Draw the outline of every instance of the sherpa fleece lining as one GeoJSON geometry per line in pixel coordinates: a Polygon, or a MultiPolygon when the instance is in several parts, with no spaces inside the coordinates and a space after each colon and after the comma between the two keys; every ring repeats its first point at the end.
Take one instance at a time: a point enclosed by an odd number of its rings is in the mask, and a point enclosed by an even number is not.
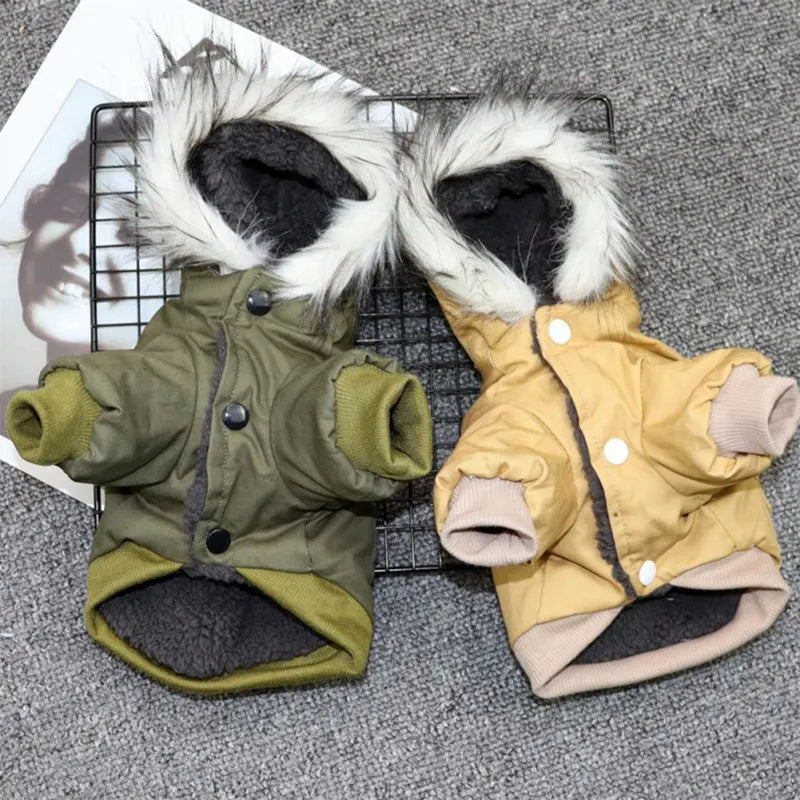
{"type": "Polygon", "coordinates": [[[290,573],[274,570],[239,567],[236,571],[245,583],[310,627],[327,643],[307,654],[283,660],[260,663],[208,678],[199,678],[183,675],[155,660],[116,633],[103,615],[102,608],[112,598],[135,586],[156,582],[180,571],[183,566],[129,541],[116,549],[94,559],[90,564],[87,578],[88,594],[84,618],[87,630],[95,640],[134,667],[165,684],[181,690],[208,694],[300,684],[311,681],[361,675],[366,664],[372,635],[372,622],[366,610],[343,589],[313,573],[290,573]]]}
{"type": "Polygon", "coordinates": [[[204,200],[214,206],[232,229],[250,231],[272,239],[273,257],[283,257],[312,244],[329,224],[337,199],[364,201],[366,193],[333,156],[317,141],[299,130],[267,122],[242,121],[224,124],[214,129],[206,140],[196,146],[190,157],[188,169],[204,200]]]}
{"type": "Polygon", "coordinates": [[[670,581],[671,585],[686,589],[715,592],[742,591],[736,612],[731,621],[716,631],[699,637],[627,657],[595,663],[577,663],[578,656],[611,625],[621,612],[620,607],[589,614],[574,615],[535,626],[520,636],[513,644],[514,653],[530,679],[533,692],[543,699],[636,683],[683,670],[710,661],[731,651],[756,637],[769,628],[781,613],[788,599],[789,591],[771,556],[756,548],[737,552],[718,561],[696,567],[670,581]]]}
{"type": "Polygon", "coordinates": [[[540,302],[552,301],[552,277],[560,261],[557,250],[558,231],[569,224],[572,207],[564,198],[557,182],[551,174],[535,164],[523,161],[517,161],[463,175],[446,178],[435,187],[437,209],[451,219],[453,225],[466,239],[480,244],[504,263],[521,279],[540,293],[540,302]]]}
{"type": "Polygon", "coordinates": [[[640,598],[624,607],[614,620],[575,660],[574,664],[593,664],[620,659],[698,638],[721,629],[735,617],[742,594],[740,589],[705,591],[680,588],[666,584],[649,596],[640,598]]]}
{"type": "Polygon", "coordinates": [[[178,572],[164,578],[132,587],[101,604],[98,609],[115,633],[152,659],[182,675],[194,678],[210,678],[262,663],[282,661],[309,654],[328,642],[249,584],[231,568],[226,581],[219,575],[208,577],[178,572]]]}

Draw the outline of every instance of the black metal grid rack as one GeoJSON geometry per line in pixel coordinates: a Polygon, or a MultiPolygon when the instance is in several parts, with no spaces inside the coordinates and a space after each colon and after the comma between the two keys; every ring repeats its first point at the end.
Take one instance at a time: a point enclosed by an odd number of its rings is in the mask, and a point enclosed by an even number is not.
{"type": "MultiPolygon", "coordinates": [[[[433,478],[458,440],[461,418],[478,395],[480,381],[470,361],[450,331],[429,288],[407,269],[392,278],[377,281],[359,318],[358,344],[395,358],[421,378],[431,405],[434,422],[434,471],[430,477],[410,483],[398,496],[381,504],[378,510],[376,574],[432,571],[463,566],[440,549],[434,526],[432,500],[433,478]]],[[[138,191],[135,158],[128,136],[138,134],[147,103],[111,103],[95,107],[91,121],[90,214],[91,302],[91,345],[93,351],[133,346],[147,322],[162,304],[177,294],[178,276],[161,261],[148,261],[140,250],[135,231],[122,232],[117,200],[121,197],[134,197],[138,191]]],[[[450,113],[474,99],[474,94],[459,94],[374,96],[367,104],[367,117],[401,135],[412,132],[418,112],[450,113]]],[[[573,121],[577,128],[605,133],[614,147],[613,107],[607,96],[597,95],[581,98],[581,118],[573,121]]],[[[95,515],[98,520],[102,510],[102,491],[95,489],[95,515]]]]}

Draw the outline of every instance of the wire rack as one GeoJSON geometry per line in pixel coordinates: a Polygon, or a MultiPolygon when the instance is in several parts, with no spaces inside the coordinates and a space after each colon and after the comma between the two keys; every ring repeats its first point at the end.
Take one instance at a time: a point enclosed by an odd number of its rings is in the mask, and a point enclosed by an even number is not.
{"type": "MultiPolygon", "coordinates": [[[[478,395],[480,382],[471,362],[454,338],[427,286],[409,270],[401,270],[393,279],[377,281],[359,319],[358,346],[371,348],[398,361],[420,377],[429,397],[434,423],[434,470],[430,477],[409,483],[397,497],[379,504],[377,518],[376,574],[420,573],[465,566],[441,550],[435,530],[432,503],[433,479],[458,440],[461,419],[478,395]]],[[[113,103],[96,106],[91,117],[90,205],[91,345],[93,351],[133,347],[147,322],[164,302],[177,295],[178,275],[163,262],[143,256],[135,231],[122,229],[126,222],[119,213],[119,198],[134,198],[138,191],[136,158],[129,140],[142,132],[148,103],[113,103]]],[[[368,119],[402,136],[412,132],[419,113],[453,114],[476,97],[471,93],[418,95],[402,94],[371,97],[365,112],[368,119]]],[[[613,107],[603,94],[581,97],[579,116],[572,123],[578,129],[604,133],[615,147],[613,107]]],[[[103,497],[100,487],[95,488],[95,522],[102,514],[103,497]]]]}

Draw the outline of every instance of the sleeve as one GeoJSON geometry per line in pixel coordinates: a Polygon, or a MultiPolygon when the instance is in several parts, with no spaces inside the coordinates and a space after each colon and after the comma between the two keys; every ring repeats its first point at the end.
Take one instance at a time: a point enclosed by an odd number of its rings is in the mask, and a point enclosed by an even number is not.
{"type": "Polygon", "coordinates": [[[716,445],[721,456],[734,458],[739,454],[752,453],[776,457],[782,454],[797,428],[800,417],[800,393],[796,379],[771,375],[761,375],[753,364],[742,364],[734,367],[711,405],[709,432],[716,445]]]}
{"type": "Polygon", "coordinates": [[[24,459],[43,465],[58,464],[73,480],[120,487],[162,482],[174,467],[185,443],[195,407],[196,381],[189,353],[154,353],[135,351],[110,351],[56,359],[42,370],[39,389],[19,392],[11,399],[7,411],[7,427],[10,437],[24,459]]]}
{"type": "Polygon", "coordinates": [[[538,418],[526,410],[509,406],[496,406],[479,416],[464,432],[450,457],[436,478],[434,500],[437,525],[443,547],[457,558],[468,563],[491,567],[529,562],[538,558],[558,541],[573,523],[577,512],[575,480],[568,454],[562,444],[538,418]]]}
{"type": "Polygon", "coordinates": [[[668,482],[684,494],[701,494],[720,489],[759,474],[769,466],[774,457],[781,454],[797,427],[800,416],[800,394],[795,379],[773,376],[770,361],[756,351],[740,349],[715,350],[695,358],[645,366],[643,374],[643,448],[668,482]]]}
{"type": "Polygon", "coordinates": [[[425,476],[432,468],[432,420],[424,390],[417,376],[402,372],[397,362],[366,351],[349,350],[319,364],[309,365],[296,369],[276,396],[271,417],[271,441],[277,464],[289,488],[300,501],[312,508],[343,501],[367,502],[383,499],[395,493],[402,482],[425,476]]]}

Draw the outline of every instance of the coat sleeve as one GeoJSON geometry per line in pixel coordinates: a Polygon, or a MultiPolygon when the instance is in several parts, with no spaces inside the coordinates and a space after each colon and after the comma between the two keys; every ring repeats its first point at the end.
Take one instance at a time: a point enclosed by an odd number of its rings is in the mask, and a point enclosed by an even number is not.
{"type": "Polygon", "coordinates": [[[271,416],[271,442],[277,465],[287,485],[305,507],[316,508],[344,501],[365,502],[386,498],[395,493],[403,482],[426,475],[432,467],[432,421],[425,393],[418,378],[401,370],[397,362],[366,351],[351,350],[336,355],[324,362],[297,368],[276,395],[271,416]]]}
{"type": "Polygon", "coordinates": [[[529,562],[544,554],[570,527],[577,513],[575,478],[567,452],[560,442],[540,420],[527,410],[511,406],[498,405],[491,408],[474,420],[464,432],[450,457],[436,478],[434,497],[437,526],[443,546],[456,557],[468,563],[491,567],[529,562]]]}
{"type": "Polygon", "coordinates": [[[800,394],[795,380],[772,375],[771,363],[757,351],[743,349],[721,349],[694,358],[644,366],[642,378],[643,429],[642,438],[644,451],[669,483],[684,495],[701,494],[720,489],[759,474],[782,452],[796,429],[800,418],[800,394]]]}
{"type": "Polygon", "coordinates": [[[184,445],[195,407],[196,379],[189,354],[179,350],[175,352],[112,351],[55,359],[41,372],[39,389],[19,392],[10,401],[7,412],[7,430],[23,459],[42,465],[58,464],[73,480],[120,487],[141,485],[163,481],[173,468],[184,445]]]}

